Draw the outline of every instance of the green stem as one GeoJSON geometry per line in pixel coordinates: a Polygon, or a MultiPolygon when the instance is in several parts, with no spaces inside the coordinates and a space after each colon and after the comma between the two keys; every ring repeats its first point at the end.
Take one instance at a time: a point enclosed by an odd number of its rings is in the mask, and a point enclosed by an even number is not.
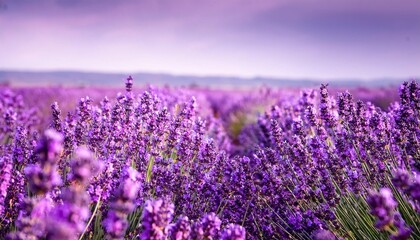
{"type": "Polygon", "coordinates": [[[99,196],[99,198],[94,210],[85,228],[83,232],[79,238],[79,240],[82,240],[84,235],[88,229],[88,228],[92,221],[94,217],[95,216],[101,202],[100,203],[101,199],[101,196],[99,196]]]}

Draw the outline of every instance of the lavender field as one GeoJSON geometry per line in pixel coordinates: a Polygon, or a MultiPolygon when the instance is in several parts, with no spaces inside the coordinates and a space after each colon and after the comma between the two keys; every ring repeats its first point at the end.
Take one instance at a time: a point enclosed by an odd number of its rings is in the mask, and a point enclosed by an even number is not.
{"type": "Polygon", "coordinates": [[[322,85],[317,89],[287,89],[261,88],[257,90],[211,90],[192,88],[154,87],[137,88],[132,78],[125,79],[125,89],[73,88],[0,88],[0,239],[169,239],[173,240],[220,239],[312,239],[321,240],[344,239],[420,239],[420,86],[417,81],[404,82],[399,89],[343,90],[322,85]]]}

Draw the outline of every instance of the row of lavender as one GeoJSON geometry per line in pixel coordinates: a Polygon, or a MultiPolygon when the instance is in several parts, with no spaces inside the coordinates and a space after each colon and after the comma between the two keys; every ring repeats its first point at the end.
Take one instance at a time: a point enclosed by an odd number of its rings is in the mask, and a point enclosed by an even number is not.
{"type": "Polygon", "coordinates": [[[136,239],[245,239],[245,230],[247,238],[284,239],[384,239],[389,238],[404,239],[420,237],[420,219],[419,215],[420,181],[416,174],[419,169],[420,90],[416,82],[402,84],[400,102],[391,105],[386,112],[368,103],[354,102],[350,93],[340,94],[336,100],[329,96],[326,86],[321,86],[320,97],[313,91],[303,92],[300,98],[293,97],[292,93],[264,91],[248,96],[237,94],[228,102],[204,92],[195,93],[196,99],[179,90],[153,89],[134,95],[131,77],[126,83],[126,93],[118,95],[115,100],[104,99],[97,105],[89,98],[82,98],[75,111],[62,115],[58,104],[52,104],[52,117],[40,117],[50,119],[52,129],[48,130],[40,137],[36,132],[40,121],[33,110],[27,109],[19,96],[4,92],[1,101],[2,120],[1,138],[0,235],[13,239],[45,238],[50,239],[136,239]]]}

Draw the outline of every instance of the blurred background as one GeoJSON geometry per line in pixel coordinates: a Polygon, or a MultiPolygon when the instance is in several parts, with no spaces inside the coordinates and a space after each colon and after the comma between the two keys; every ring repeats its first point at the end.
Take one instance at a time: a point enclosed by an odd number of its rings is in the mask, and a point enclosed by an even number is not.
{"type": "Polygon", "coordinates": [[[0,84],[15,86],[122,86],[121,79],[130,74],[138,84],[209,87],[218,88],[248,88],[262,85],[284,87],[318,86],[320,82],[327,82],[336,87],[387,87],[420,76],[420,0],[354,0],[350,1],[326,0],[122,0],[0,0],[0,84]]]}

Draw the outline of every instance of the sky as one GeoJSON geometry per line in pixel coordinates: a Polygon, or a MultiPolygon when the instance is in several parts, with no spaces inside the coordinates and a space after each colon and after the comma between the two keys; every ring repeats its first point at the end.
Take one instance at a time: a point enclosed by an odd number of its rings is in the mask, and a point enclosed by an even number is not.
{"type": "Polygon", "coordinates": [[[420,0],[221,0],[6,0],[0,0],[0,69],[45,71],[54,70],[68,70],[133,73],[137,72],[166,73],[181,75],[296,78],[329,79],[348,79],[407,78],[420,76],[420,0]]]}

